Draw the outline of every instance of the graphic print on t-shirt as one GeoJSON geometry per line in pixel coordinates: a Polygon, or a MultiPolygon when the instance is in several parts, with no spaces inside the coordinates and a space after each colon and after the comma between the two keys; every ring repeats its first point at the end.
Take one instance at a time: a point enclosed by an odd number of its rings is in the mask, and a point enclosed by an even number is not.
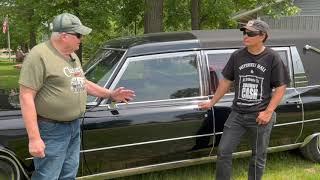
{"type": "Polygon", "coordinates": [[[238,99],[243,101],[241,102],[236,102],[240,105],[245,105],[249,106],[257,104],[261,102],[262,100],[263,82],[264,78],[253,75],[240,75],[239,78],[239,88],[238,99]]]}
{"type": "Polygon", "coordinates": [[[83,76],[83,72],[81,68],[79,67],[72,68],[68,67],[65,67],[63,71],[64,71],[64,73],[67,77],[71,77],[70,86],[71,90],[75,93],[79,93],[84,91],[85,89],[85,78],[83,76]]]}

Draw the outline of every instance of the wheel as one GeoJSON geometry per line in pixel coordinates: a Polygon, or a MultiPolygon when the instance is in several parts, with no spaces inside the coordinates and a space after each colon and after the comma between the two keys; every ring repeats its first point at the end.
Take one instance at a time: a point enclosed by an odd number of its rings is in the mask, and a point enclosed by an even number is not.
{"type": "Polygon", "coordinates": [[[318,136],[317,136],[313,138],[308,144],[301,148],[301,151],[304,156],[308,159],[315,162],[320,162],[320,137],[318,136]]]}
{"type": "Polygon", "coordinates": [[[16,164],[10,158],[3,156],[0,155],[0,179],[7,180],[19,180],[21,179],[19,169],[16,164]]]}

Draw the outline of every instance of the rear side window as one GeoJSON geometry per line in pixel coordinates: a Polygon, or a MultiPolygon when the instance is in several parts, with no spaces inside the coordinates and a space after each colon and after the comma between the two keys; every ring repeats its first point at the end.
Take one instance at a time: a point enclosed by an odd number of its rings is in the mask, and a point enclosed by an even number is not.
{"type": "Polygon", "coordinates": [[[116,79],[117,82],[116,87],[125,87],[135,91],[136,96],[133,102],[149,101],[182,98],[199,96],[200,94],[199,67],[198,69],[198,55],[195,53],[171,53],[173,54],[159,55],[153,55],[129,58],[127,60],[116,79]]]}
{"type": "MultiPolygon", "coordinates": [[[[217,50],[205,51],[208,62],[208,67],[210,74],[210,82],[209,80],[210,88],[210,95],[214,94],[218,86],[220,80],[223,78],[222,71],[224,67],[227,63],[231,55],[236,49],[230,49],[226,50],[217,50]]],[[[292,71],[290,65],[289,66],[290,58],[289,53],[290,51],[288,47],[276,47],[272,49],[279,53],[280,56],[286,67],[287,68],[291,78],[292,71]]],[[[234,92],[234,90],[233,85],[230,90],[230,92],[234,92]]],[[[291,81],[292,83],[292,78],[291,81]]]]}
{"type": "Polygon", "coordinates": [[[281,59],[287,68],[288,68],[288,56],[287,52],[289,51],[283,50],[276,50],[277,53],[278,51],[279,56],[280,54],[281,59]]]}
{"type": "MultiPolygon", "coordinates": [[[[210,87],[210,93],[211,95],[214,94],[217,89],[220,80],[223,79],[222,71],[225,66],[227,63],[231,55],[235,50],[227,50],[221,51],[223,50],[216,50],[218,51],[212,50],[214,51],[208,51],[206,55],[208,60],[209,69],[210,75],[210,83],[209,81],[210,87]]],[[[234,90],[233,85],[230,90],[230,92],[234,92],[234,90]]]]}

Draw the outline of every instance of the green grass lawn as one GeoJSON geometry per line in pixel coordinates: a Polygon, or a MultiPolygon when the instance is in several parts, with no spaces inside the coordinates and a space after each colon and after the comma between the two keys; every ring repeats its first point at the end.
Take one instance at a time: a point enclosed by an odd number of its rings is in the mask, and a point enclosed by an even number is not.
{"type": "Polygon", "coordinates": [[[18,88],[18,82],[20,70],[17,69],[13,67],[16,63],[12,62],[8,62],[10,61],[4,59],[0,59],[0,89],[4,89],[6,90],[14,88],[18,88]]]}
{"type": "MultiPolygon", "coordinates": [[[[291,151],[287,152],[273,153],[268,155],[267,165],[263,179],[266,180],[315,180],[320,179],[320,164],[309,161],[305,159],[296,151],[291,151]]],[[[216,164],[212,163],[200,165],[164,171],[145,174],[121,178],[117,178],[117,180],[213,180],[215,172],[215,165],[216,164]]],[[[233,180],[247,180],[247,173],[249,158],[242,158],[240,159],[235,159],[233,162],[233,180]]]]}

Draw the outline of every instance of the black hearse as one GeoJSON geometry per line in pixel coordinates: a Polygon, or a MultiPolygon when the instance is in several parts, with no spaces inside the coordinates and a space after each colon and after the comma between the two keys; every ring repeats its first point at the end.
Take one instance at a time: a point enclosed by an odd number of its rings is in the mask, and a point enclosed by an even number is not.
{"type": "MultiPolygon", "coordinates": [[[[136,94],[135,100],[127,104],[123,103],[115,103],[105,100],[88,97],[87,111],[82,122],[82,141],[81,162],[78,175],[80,179],[103,177],[109,178],[204,163],[214,161],[224,123],[229,114],[234,94],[232,89],[211,111],[201,110],[196,106],[199,102],[214,96],[219,81],[222,77],[221,71],[227,62],[231,53],[242,46],[242,33],[238,30],[219,30],[148,34],[143,36],[122,38],[110,41],[100,48],[96,55],[84,68],[88,79],[108,88],[112,89],[122,86],[135,90],[136,94]]],[[[287,89],[286,94],[277,110],[277,120],[270,139],[269,152],[273,152],[301,148],[305,157],[313,161],[320,162],[320,80],[319,76],[320,60],[320,32],[292,32],[280,31],[271,31],[271,37],[266,43],[279,53],[290,73],[291,83],[287,89]]],[[[19,103],[13,101],[11,96],[7,97],[12,101],[5,103],[2,99],[1,103],[7,106],[0,111],[0,177],[11,179],[20,179],[28,177],[33,170],[32,159],[28,152],[27,136],[24,127],[19,108],[19,103]]],[[[244,139],[233,156],[247,156],[251,154],[248,142],[244,139]]]]}

